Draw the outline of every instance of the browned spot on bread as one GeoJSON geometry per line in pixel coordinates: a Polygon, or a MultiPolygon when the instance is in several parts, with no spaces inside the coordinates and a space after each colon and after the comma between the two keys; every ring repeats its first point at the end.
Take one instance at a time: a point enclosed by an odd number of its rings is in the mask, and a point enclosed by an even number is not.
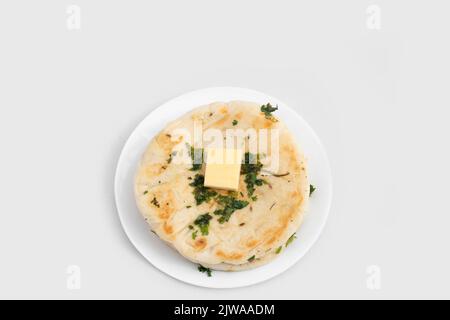
{"type": "MultiPolygon", "coordinates": [[[[207,205],[209,209],[212,209],[218,206],[212,201],[211,202],[206,204],[207,205]]],[[[220,191],[219,189],[218,191],[220,191]]]]}
{"type": "Polygon", "coordinates": [[[247,248],[251,249],[257,246],[259,241],[254,239],[247,241],[246,245],[247,247],[247,248]]]}
{"type": "Polygon", "coordinates": [[[153,207],[156,211],[159,218],[163,221],[167,221],[172,215],[175,211],[175,200],[174,193],[166,188],[160,188],[155,194],[154,198],[158,201],[160,207],[155,207],[152,202],[153,198],[149,196],[149,206],[153,207]]]}
{"type": "Polygon", "coordinates": [[[172,207],[171,209],[170,203],[169,205],[165,204],[162,204],[158,211],[158,216],[163,220],[168,220],[171,216],[174,211],[172,207]]]}
{"type": "Polygon", "coordinates": [[[223,114],[227,114],[228,112],[228,110],[226,106],[224,106],[220,108],[219,111],[219,112],[223,114]]]}
{"type": "Polygon", "coordinates": [[[206,246],[207,245],[207,241],[206,238],[201,238],[197,239],[194,243],[194,248],[199,251],[199,250],[203,250],[206,246]]]}
{"type": "Polygon", "coordinates": [[[222,126],[226,124],[227,124],[230,120],[231,122],[230,117],[231,116],[227,115],[223,117],[214,123],[213,123],[212,127],[218,127],[222,126]]]}
{"type": "Polygon", "coordinates": [[[242,259],[243,255],[240,253],[226,253],[219,249],[220,250],[217,250],[215,254],[222,259],[227,260],[238,260],[242,259]]]}
{"type": "Polygon", "coordinates": [[[269,239],[264,243],[269,246],[270,246],[281,238],[291,222],[294,218],[296,216],[299,205],[303,201],[303,197],[297,190],[292,193],[292,199],[295,199],[295,203],[293,203],[288,212],[283,214],[279,218],[279,226],[276,228],[268,231],[267,236],[269,239]]]}
{"type": "Polygon", "coordinates": [[[298,191],[293,191],[291,194],[292,197],[294,198],[301,195],[300,194],[298,191]]]}
{"type": "Polygon", "coordinates": [[[166,223],[168,222],[164,223],[163,229],[166,234],[169,235],[173,233],[173,227],[168,224],[166,223]]]}
{"type": "Polygon", "coordinates": [[[263,238],[265,239],[270,237],[274,231],[275,230],[274,228],[270,228],[270,229],[265,230],[263,234],[263,238]]]}
{"type": "Polygon", "coordinates": [[[163,149],[165,153],[170,154],[175,146],[181,142],[183,138],[184,137],[180,136],[176,139],[173,140],[171,135],[166,133],[160,133],[156,138],[156,143],[163,149]]]}
{"type": "Polygon", "coordinates": [[[302,169],[302,168],[297,162],[295,165],[294,163],[293,170],[293,171],[297,173],[301,171],[302,169]]]}
{"type": "Polygon", "coordinates": [[[293,147],[289,145],[285,145],[283,148],[283,150],[287,155],[288,159],[297,158],[295,157],[296,155],[295,151],[293,147]]]}
{"type": "Polygon", "coordinates": [[[253,128],[258,129],[269,129],[273,127],[273,126],[277,123],[273,121],[265,118],[263,114],[262,115],[261,117],[257,117],[253,122],[253,128]]]}
{"type": "Polygon", "coordinates": [[[163,166],[160,164],[149,164],[151,165],[147,165],[144,169],[145,170],[145,174],[147,177],[152,178],[161,174],[164,170],[163,166]]]}
{"type": "MultiPolygon", "coordinates": [[[[278,237],[276,236],[271,237],[267,242],[266,240],[266,245],[270,245],[269,246],[273,244],[273,243],[277,241],[278,237]]],[[[277,229],[277,235],[281,233],[278,230],[277,229]]]]}

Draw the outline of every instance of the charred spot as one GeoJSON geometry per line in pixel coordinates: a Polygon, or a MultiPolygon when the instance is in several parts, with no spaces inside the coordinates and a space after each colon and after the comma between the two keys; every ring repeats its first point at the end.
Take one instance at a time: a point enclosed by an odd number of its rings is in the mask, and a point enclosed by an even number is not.
{"type": "Polygon", "coordinates": [[[204,238],[200,238],[196,240],[194,245],[196,249],[200,250],[206,247],[207,244],[207,240],[204,238]]]}

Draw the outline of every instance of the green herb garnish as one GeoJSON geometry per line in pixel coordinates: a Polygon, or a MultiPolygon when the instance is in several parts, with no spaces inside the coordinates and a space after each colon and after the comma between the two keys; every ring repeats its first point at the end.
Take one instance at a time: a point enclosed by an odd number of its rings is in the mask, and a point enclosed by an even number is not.
{"type": "Polygon", "coordinates": [[[191,230],[193,230],[195,228],[191,225],[190,225],[187,227],[191,230]]]}
{"type": "Polygon", "coordinates": [[[232,197],[237,197],[238,195],[239,194],[235,191],[228,191],[228,195],[232,197]]]}
{"type": "Polygon", "coordinates": [[[192,239],[195,240],[197,236],[198,232],[198,230],[195,230],[192,234],[192,239]]]}
{"type": "Polygon", "coordinates": [[[198,271],[202,273],[206,273],[208,277],[211,277],[212,272],[210,268],[202,267],[204,266],[200,265],[198,267],[198,271]]]}
{"type": "Polygon", "coordinates": [[[247,186],[247,193],[249,197],[252,197],[256,189],[255,185],[256,186],[261,186],[266,183],[266,181],[258,178],[258,174],[259,174],[263,166],[259,159],[259,155],[255,155],[247,152],[244,157],[244,162],[241,167],[241,174],[246,175],[244,180],[247,186]]]}
{"type": "Polygon", "coordinates": [[[296,234],[294,233],[287,241],[285,246],[287,247],[289,245],[296,239],[296,234]]]}
{"type": "Polygon", "coordinates": [[[259,155],[252,154],[248,152],[246,152],[244,156],[244,162],[241,167],[241,174],[246,174],[251,172],[255,172],[259,173],[261,170],[263,166],[261,162],[260,163],[260,159],[259,155]]]}
{"type": "Polygon", "coordinates": [[[159,208],[160,208],[160,206],[156,198],[157,197],[154,197],[151,202],[153,205],[159,208]]]}
{"type": "Polygon", "coordinates": [[[278,110],[278,106],[274,107],[269,103],[265,105],[262,105],[261,108],[261,113],[262,111],[265,115],[266,119],[273,120],[271,121],[276,121],[276,120],[272,114],[274,112],[277,110],[278,110]]]}
{"type": "Polygon", "coordinates": [[[275,252],[277,254],[279,254],[282,250],[282,246],[281,246],[277,248],[275,252]]]}
{"type": "Polygon", "coordinates": [[[237,120],[233,120],[232,125],[235,126],[239,123],[238,122],[237,120]]]}
{"type": "Polygon", "coordinates": [[[222,224],[225,222],[228,222],[232,214],[237,210],[239,210],[245,208],[249,203],[248,201],[238,200],[232,196],[228,196],[218,195],[216,198],[217,203],[223,207],[223,208],[215,210],[214,213],[215,215],[219,215],[220,217],[218,221],[222,224]]]}
{"type": "Polygon", "coordinates": [[[148,194],[148,190],[147,190],[143,192],[144,195],[148,194]]]}
{"type": "Polygon", "coordinates": [[[191,158],[192,162],[192,168],[189,170],[193,171],[197,171],[201,169],[202,168],[203,160],[203,153],[204,153],[203,149],[199,148],[195,148],[192,146],[188,144],[185,145],[188,147],[189,154],[191,158]]]}
{"type": "Polygon", "coordinates": [[[254,255],[248,259],[248,262],[251,262],[255,260],[255,255],[254,255]]]}
{"type": "Polygon", "coordinates": [[[311,197],[314,192],[315,192],[316,188],[312,185],[310,185],[310,191],[309,196],[311,197]]]}
{"type": "Polygon", "coordinates": [[[206,213],[197,217],[197,219],[193,223],[199,227],[202,234],[203,235],[208,235],[209,233],[209,224],[212,217],[210,214],[206,213]]]}
{"type": "Polygon", "coordinates": [[[217,195],[217,192],[208,188],[204,186],[204,176],[199,174],[197,174],[194,179],[194,181],[189,185],[195,188],[194,189],[193,193],[196,201],[197,206],[203,203],[204,202],[208,202],[214,197],[217,195]]]}

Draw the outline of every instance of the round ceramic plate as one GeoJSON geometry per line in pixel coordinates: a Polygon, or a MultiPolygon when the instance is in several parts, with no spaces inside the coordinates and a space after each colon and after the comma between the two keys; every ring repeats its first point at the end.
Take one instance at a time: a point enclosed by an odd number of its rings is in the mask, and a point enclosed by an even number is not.
{"type": "Polygon", "coordinates": [[[155,267],[176,279],[195,285],[214,288],[232,288],[252,285],[269,279],[285,271],[301,259],[313,245],[318,238],[326,222],[331,203],[332,191],[331,173],[327,157],[323,147],[317,136],[308,124],[295,111],[279,100],[268,95],[248,89],[224,87],[219,87],[200,90],[188,93],[169,101],[152,111],[137,127],[130,136],[123,149],[119,159],[115,179],[115,196],[117,208],[122,225],[130,240],[141,254],[155,267]],[[308,211],[301,227],[297,234],[297,239],[278,257],[268,264],[248,271],[232,272],[213,271],[213,277],[208,277],[197,270],[197,266],[180,255],[154,234],[150,232],[149,227],[140,214],[135,203],[133,187],[135,173],[140,159],[150,140],[171,121],[176,119],[196,107],[218,101],[228,102],[234,100],[240,100],[256,102],[262,104],[271,103],[279,106],[276,116],[283,120],[296,138],[308,160],[310,182],[318,188],[311,199],[308,211]]]}

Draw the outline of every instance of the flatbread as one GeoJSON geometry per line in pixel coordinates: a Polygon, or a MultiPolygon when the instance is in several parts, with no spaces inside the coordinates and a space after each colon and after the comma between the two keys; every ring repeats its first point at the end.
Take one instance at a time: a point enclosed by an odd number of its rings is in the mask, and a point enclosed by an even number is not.
{"type": "MultiPolygon", "coordinates": [[[[309,186],[306,161],[299,149],[291,133],[281,120],[264,116],[258,103],[234,101],[228,103],[218,102],[197,108],[168,125],[150,143],[141,160],[135,177],[135,194],[138,208],[154,232],[182,255],[193,262],[218,270],[237,271],[256,267],[268,263],[277,256],[277,249],[285,246],[286,242],[300,227],[309,200],[309,186]],[[268,182],[257,187],[254,195],[258,198],[253,200],[248,197],[245,176],[241,174],[239,190],[236,197],[250,203],[245,208],[235,211],[227,222],[221,224],[213,212],[221,206],[213,200],[208,203],[196,204],[191,184],[196,174],[204,174],[204,165],[200,171],[193,171],[188,150],[193,141],[189,141],[188,136],[193,137],[199,123],[204,130],[213,128],[224,132],[228,129],[277,129],[279,133],[279,164],[276,172],[271,171],[274,165],[273,156],[274,150],[268,149],[263,162],[264,166],[259,177],[268,182]],[[208,212],[212,217],[210,221],[208,235],[203,235],[199,232],[195,239],[192,235],[195,219],[208,212]],[[179,134],[182,131],[190,134],[179,134]]],[[[226,195],[227,191],[215,190],[220,194],[226,195]]],[[[249,151],[247,144],[244,151],[249,151]]],[[[208,142],[203,147],[208,147],[208,142]]]]}

